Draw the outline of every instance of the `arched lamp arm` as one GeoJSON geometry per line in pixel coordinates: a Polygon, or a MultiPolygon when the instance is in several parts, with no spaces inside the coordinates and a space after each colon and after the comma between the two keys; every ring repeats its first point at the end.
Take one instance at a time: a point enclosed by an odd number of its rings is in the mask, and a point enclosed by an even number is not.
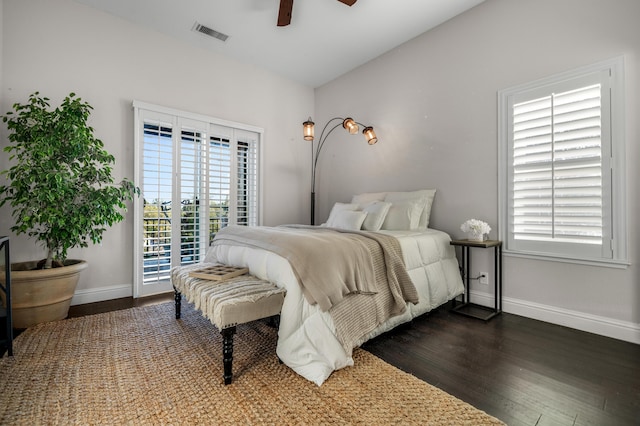
{"type": "Polygon", "coordinates": [[[314,158],[312,159],[313,163],[312,172],[312,192],[315,192],[315,181],[317,164],[319,157],[321,151],[323,147],[325,142],[330,134],[337,128],[342,124],[343,119],[339,117],[334,117],[327,122],[324,127],[318,140],[318,144],[316,149],[314,158]],[[336,120],[340,120],[340,123],[335,125],[324,135],[330,123],[336,120]]]}

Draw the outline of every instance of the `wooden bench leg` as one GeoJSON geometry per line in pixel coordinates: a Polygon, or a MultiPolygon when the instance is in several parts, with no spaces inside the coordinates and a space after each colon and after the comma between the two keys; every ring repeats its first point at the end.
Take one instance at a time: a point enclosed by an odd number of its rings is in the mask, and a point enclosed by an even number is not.
{"type": "Polygon", "coordinates": [[[174,286],[175,311],[175,318],[180,320],[181,316],[181,294],[174,286]]]}
{"type": "Polygon", "coordinates": [[[223,345],[222,349],[223,355],[224,379],[224,384],[227,385],[231,384],[232,380],[232,372],[233,350],[233,336],[236,331],[236,327],[234,326],[220,330],[223,338],[223,345]]]}
{"type": "Polygon", "coordinates": [[[268,319],[268,325],[274,328],[279,329],[280,319],[280,314],[272,316],[268,319]]]}

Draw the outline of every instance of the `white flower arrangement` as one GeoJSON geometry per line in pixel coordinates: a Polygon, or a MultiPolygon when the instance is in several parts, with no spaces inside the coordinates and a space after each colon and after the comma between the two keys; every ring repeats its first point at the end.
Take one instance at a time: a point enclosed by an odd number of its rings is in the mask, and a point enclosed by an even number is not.
{"type": "Polygon", "coordinates": [[[460,228],[463,232],[468,233],[482,235],[487,234],[491,231],[491,227],[485,222],[480,220],[474,219],[470,219],[463,223],[460,228]]]}

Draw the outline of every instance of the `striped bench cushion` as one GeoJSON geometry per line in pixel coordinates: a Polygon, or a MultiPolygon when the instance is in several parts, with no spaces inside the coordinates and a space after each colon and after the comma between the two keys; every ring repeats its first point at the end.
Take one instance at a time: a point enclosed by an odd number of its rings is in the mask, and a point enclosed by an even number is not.
{"type": "Polygon", "coordinates": [[[202,263],[193,265],[174,267],[171,271],[171,281],[174,287],[207,318],[220,330],[240,324],[272,316],[279,314],[284,300],[285,290],[268,281],[260,279],[251,275],[243,275],[222,281],[208,280],[189,276],[190,272],[214,265],[209,263],[202,263]]]}

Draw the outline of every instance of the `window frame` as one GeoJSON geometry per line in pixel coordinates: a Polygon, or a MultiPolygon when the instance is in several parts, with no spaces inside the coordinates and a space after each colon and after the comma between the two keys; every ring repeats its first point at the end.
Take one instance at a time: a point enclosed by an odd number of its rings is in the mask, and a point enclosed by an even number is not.
{"type": "Polygon", "coordinates": [[[588,264],[623,268],[629,265],[627,254],[627,228],[625,138],[624,56],[614,58],[576,69],[498,91],[498,166],[499,216],[498,223],[499,237],[504,243],[504,255],[564,262],[588,264]],[[520,243],[512,238],[511,204],[510,179],[512,166],[511,149],[513,133],[511,127],[513,114],[510,109],[518,95],[536,92],[550,94],[549,87],[567,84],[572,81],[579,81],[596,73],[608,76],[603,87],[607,87],[609,102],[601,105],[602,113],[608,116],[609,128],[603,127],[602,132],[608,132],[609,146],[603,148],[602,168],[607,167],[603,184],[603,246],[600,254],[572,252],[570,246],[566,246],[564,251],[558,249],[559,244],[552,242],[534,244],[520,243]]]}
{"type": "MultiPolygon", "coordinates": [[[[251,164],[247,163],[248,168],[258,168],[254,175],[256,182],[249,190],[255,195],[255,204],[251,207],[256,210],[247,223],[246,217],[241,219],[246,225],[261,225],[263,221],[263,181],[262,152],[264,141],[264,130],[259,127],[188,112],[138,101],[133,101],[134,115],[134,182],[142,188],[144,168],[143,163],[143,127],[149,122],[170,123],[173,151],[178,147],[174,143],[182,144],[186,132],[193,131],[199,134],[200,144],[204,144],[202,154],[207,158],[215,138],[229,139],[228,146],[230,150],[229,165],[230,180],[228,214],[228,224],[235,224],[237,212],[236,207],[239,166],[236,142],[248,144],[251,164]]],[[[144,273],[144,197],[140,196],[134,203],[134,298],[172,290],[168,280],[159,280],[151,283],[145,282],[144,273]]],[[[181,205],[180,191],[185,190],[182,186],[181,159],[182,151],[179,147],[172,155],[172,205],[177,206],[181,205]]],[[[199,219],[200,239],[199,246],[207,246],[210,237],[204,228],[209,229],[210,225],[208,209],[204,209],[199,219]],[[206,241],[202,240],[202,235],[206,235],[206,241]]],[[[182,220],[172,220],[171,237],[181,233],[182,220]]],[[[210,163],[196,180],[206,185],[205,181],[211,178],[210,163]]],[[[181,238],[171,238],[171,252],[180,252],[181,238]]],[[[182,262],[181,256],[171,256],[171,268],[182,262]]]]}

